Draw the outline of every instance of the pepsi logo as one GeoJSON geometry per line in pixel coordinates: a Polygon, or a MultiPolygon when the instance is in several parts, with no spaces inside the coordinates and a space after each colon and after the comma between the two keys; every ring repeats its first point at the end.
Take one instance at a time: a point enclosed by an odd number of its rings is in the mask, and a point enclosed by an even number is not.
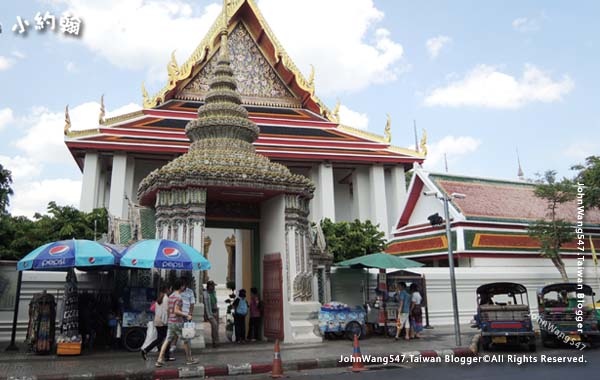
{"type": "Polygon", "coordinates": [[[135,266],[136,265],[137,265],[138,260],[136,259],[132,259],[131,264],[135,266]]]}
{"type": "Polygon", "coordinates": [[[179,250],[177,248],[171,247],[165,247],[167,248],[163,248],[162,253],[168,258],[175,258],[179,256],[180,254],[179,250]]]}
{"type": "Polygon", "coordinates": [[[95,259],[94,257],[90,257],[89,256],[88,261],[90,264],[94,264],[96,260],[95,259]]]}
{"type": "Polygon", "coordinates": [[[58,245],[49,249],[49,255],[54,256],[62,255],[63,254],[70,250],[69,246],[65,245],[58,245]]]}

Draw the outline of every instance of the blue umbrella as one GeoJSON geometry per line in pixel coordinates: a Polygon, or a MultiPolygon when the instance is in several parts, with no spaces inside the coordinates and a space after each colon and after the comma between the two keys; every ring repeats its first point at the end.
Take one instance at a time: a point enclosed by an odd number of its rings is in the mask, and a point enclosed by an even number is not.
{"type": "Polygon", "coordinates": [[[110,247],[108,247],[94,241],[70,239],[46,244],[35,249],[17,263],[17,269],[20,271],[26,270],[49,271],[63,271],[67,269],[75,267],[87,269],[107,267],[117,265],[117,260],[118,252],[110,247]]]}
{"type": "Polygon", "coordinates": [[[184,243],[171,240],[161,239],[140,240],[127,248],[123,253],[120,259],[120,266],[134,268],[153,268],[187,270],[207,270],[211,268],[210,262],[196,249],[184,243]]]}

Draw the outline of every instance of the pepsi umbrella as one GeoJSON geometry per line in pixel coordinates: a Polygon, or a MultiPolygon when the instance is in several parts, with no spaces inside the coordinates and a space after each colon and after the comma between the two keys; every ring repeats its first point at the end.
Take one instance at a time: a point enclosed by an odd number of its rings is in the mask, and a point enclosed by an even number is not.
{"type": "Polygon", "coordinates": [[[26,270],[45,271],[63,271],[75,267],[83,269],[99,269],[117,265],[117,260],[118,252],[112,248],[90,240],[73,240],[64,240],[46,244],[35,249],[17,263],[17,270],[22,271],[26,270]]]}
{"type": "Polygon", "coordinates": [[[123,253],[120,259],[120,266],[124,267],[149,269],[150,268],[173,269],[182,270],[207,270],[211,268],[210,262],[196,249],[184,243],[171,240],[161,239],[140,240],[127,248],[123,253]]]}

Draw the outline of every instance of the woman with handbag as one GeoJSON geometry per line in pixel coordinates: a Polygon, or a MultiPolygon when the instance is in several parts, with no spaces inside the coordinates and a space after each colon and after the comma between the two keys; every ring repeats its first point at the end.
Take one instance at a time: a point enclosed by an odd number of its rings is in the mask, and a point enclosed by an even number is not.
{"type": "MultiPolygon", "coordinates": [[[[157,338],[146,347],[141,349],[142,359],[147,360],[147,353],[156,347],[161,347],[166,337],[167,333],[168,309],[168,299],[170,292],[170,288],[166,285],[162,286],[155,302],[153,303],[155,316],[154,317],[154,325],[157,331],[157,338]]],[[[170,357],[166,360],[171,361],[175,360],[174,358],[170,357]]],[[[170,349],[167,349],[167,353],[169,353],[170,349]]]]}

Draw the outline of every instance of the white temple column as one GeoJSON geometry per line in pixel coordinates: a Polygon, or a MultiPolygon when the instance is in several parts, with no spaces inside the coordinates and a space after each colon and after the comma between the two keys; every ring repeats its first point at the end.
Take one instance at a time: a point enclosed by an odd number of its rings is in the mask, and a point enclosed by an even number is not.
{"type": "Polygon", "coordinates": [[[335,223],[335,206],[334,183],[333,168],[330,163],[321,163],[318,167],[318,186],[315,192],[319,192],[318,205],[319,212],[316,214],[320,217],[318,221],[327,217],[335,223]]]}
{"type": "Polygon", "coordinates": [[[243,285],[243,268],[242,264],[243,264],[242,260],[243,250],[243,235],[242,230],[236,228],[235,233],[235,276],[236,288],[241,289],[243,285]]]}
{"type": "Polygon", "coordinates": [[[100,176],[100,163],[99,154],[96,152],[87,152],[85,155],[82,184],[79,210],[86,212],[90,212],[97,207],[98,187],[100,176]]]}
{"type": "Polygon", "coordinates": [[[353,198],[353,215],[352,219],[357,219],[364,221],[370,218],[370,203],[371,199],[370,196],[369,173],[365,167],[357,167],[352,174],[353,198]]]}
{"type": "Polygon", "coordinates": [[[128,218],[128,203],[126,197],[130,199],[132,195],[134,163],[132,159],[128,157],[126,153],[119,153],[114,154],[112,169],[110,194],[109,207],[108,211],[111,215],[122,218],[128,218]]]}
{"type": "Polygon", "coordinates": [[[388,211],[389,209],[388,219],[389,223],[388,225],[390,235],[395,229],[399,218],[405,203],[407,194],[405,174],[404,167],[400,165],[393,167],[390,171],[390,184],[389,191],[387,194],[389,202],[388,211]]]}
{"type": "Polygon", "coordinates": [[[385,233],[387,238],[388,234],[389,236],[388,225],[387,212],[384,169],[382,165],[372,165],[369,170],[371,205],[371,215],[370,219],[373,224],[379,224],[379,229],[385,233]]]}

